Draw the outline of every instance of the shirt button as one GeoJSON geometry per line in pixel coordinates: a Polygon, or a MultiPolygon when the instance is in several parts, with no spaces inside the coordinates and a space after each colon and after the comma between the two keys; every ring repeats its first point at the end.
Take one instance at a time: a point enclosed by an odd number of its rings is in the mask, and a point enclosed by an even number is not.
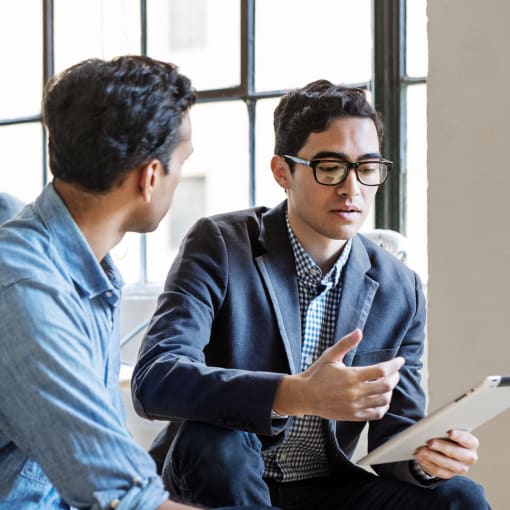
{"type": "Polygon", "coordinates": [[[313,357],[310,355],[306,357],[306,361],[305,359],[307,365],[310,366],[313,362],[313,357]]]}
{"type": "Polygon", "coordinates": [[[319,268],[315,267],[312,267],[310,271],[311,275],[313,276],[317,276],[321,273],[320,272],[319,268]]]}
{"type": "Polygon", "coordinates": [[[287,454],[284,452],[280,453],[280,457],[279,455],[281,461],[285,461],[287,458],[287,454]]]}
{"type": "Polygon", "coordinates": [[[111,298],[113,294],[111,291],[107,291],[106,293],[106,297],[111,298]]]}
{"type": "Polygon", "coordinates": [[[116,498],[117,499],[112,500],[110,504],[110,508],[112,509],[116,509],[119,505],[120,504],[120,500],[116,498]]]}

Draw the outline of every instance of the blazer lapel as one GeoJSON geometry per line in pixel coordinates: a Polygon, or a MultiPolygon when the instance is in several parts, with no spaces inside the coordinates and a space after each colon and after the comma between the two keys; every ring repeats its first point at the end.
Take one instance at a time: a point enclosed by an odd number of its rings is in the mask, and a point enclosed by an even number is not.
{"type": "MultiPolygon", "coordinates": [[[[342,293],[335,331],[335,341],[339,340],[348,333],[357,328],[363,329],[373,302],[374,297],[379,285],[380,284],[366,274],[371,266],[369,258],[365,248],[358,236],[353,238],[353,242],[349,259],[344,269],[342,288],[342,293]]],[[[356,347],[346,354],[343,361],[345,365],[350,366],[356,353],[356,347]]]]}
{"type": "Polygon", "coordinates": [[[261,232],[259,240],[264,249],[261,254],[255,257],[255,261],[268,291],[271,300],[289,364],[290,372],[294,374],[300,371],[301,361],[301,322],[296,272],[288,269],[296,267],[285,223],[285,217],[286,203],[284,202],[263,215],[261,225],[261,232]]]}

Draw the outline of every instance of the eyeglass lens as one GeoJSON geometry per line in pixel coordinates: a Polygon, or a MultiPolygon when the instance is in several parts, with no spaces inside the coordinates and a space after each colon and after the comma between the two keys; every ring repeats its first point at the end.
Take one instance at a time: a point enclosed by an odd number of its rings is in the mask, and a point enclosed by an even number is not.
{"type": "MultiPolygon", "coordinates": [[[[349,165],[342,162],[331,160],[320,160],[314,165],[315,175],[318,182],[325,185],[334,185],[343,181],[347,176],[350,169],[349,165]]],[[[388,166],[384,163],[373,161],[375,162],[360,162],[354,169],[360,182],[367,185],[378,185],[384,182],[388,174],[388,166]]]]}

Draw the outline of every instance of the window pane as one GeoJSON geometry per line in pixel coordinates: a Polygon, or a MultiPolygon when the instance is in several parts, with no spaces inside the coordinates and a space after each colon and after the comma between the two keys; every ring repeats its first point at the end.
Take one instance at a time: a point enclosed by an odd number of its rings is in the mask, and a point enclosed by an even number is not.
{"type": "Polygon", "coordinates": [[[140,0],[55,0],[55,68],[57,72],[87,58],[95,57],[109,59],[115,56],[128,53],[135,54],[140,53],[140,0]]]}
{"type": "Polygon", "coordinates": [[[166,276],[171,260],[175,257],[180,241],[187,230],[199,217],[248,207],[249,202],[248,118],[245,103],[237,102],[196,104],[191,111],[194,152],[183,168],[183,176],[181,182],[177,188],[171,210],[155,232],[147,235],[148,257],[148,280],[154,282],[162,281],[166,276]]]}
{"type": "Polygon", "coordinates": [[[408,86],[407,95],[407,153],[406,186],[406,235],[409,240],[410,251],[409,258],[409,265],[418,272],[423,281],[426,282],[428,273],[427,262],[427,144],[426,106],[427,102],[425,85],[408,86]]]}
{"type": "Polygon", "coordinates": [[[274,110],[279,102],[279,98],[272,99],[260,100],[257,102],[256,121],[256,204],[270,207],[275,205],[285,199],[285,192],[275,181],[269,164],[274,153],[274,142],[273,115],[274,110]]]}
{"type": "Polygon", "coordinates": [[[426,0],[408,0],[406,4],[406,35],[407,52],[406,71],[408,76],[413,77],[423,77],[427,75],[428,71],[428,50],[427,27],[426,0]]]}
{"type": "Polygon", "coordinates": [[[191,78],[195,87],[201,90],[223,88],[240,85],[240,0],[148,0],[148,52],[151,57],[176,63],[182,72],[191,78]]]}
{"type": "Polygon", "coordinates": [[[42,13],[41,9],[42,3],[31,0],[18,0],[14,2],[1,2],[0,7],[0,61],[2,65],[2,78],[0,82],[0,119],[28,116],[40,113],[41,106],[42,72],[42,13]]]}
{"type": "Polygon", "coordinates": [[[373,45],[371,0],[315,0],[312,5],[306,0],[280,0],[276,2],[264,1],[256,2],[256,90],[271,90],[302,86],[311,81],[321,78],[325,78],[337,83],[354,83],[370,81],[372,72],[372,55],[373,45]]]}
{"type": "Polygon", "coordinates": [[[126,284],[131,284],[141,282],[141,276],[140,272],[141,264],[141,235],[136,233],[127,233],[119,244],[111,250],[111,254],[114,261],[121,273],[126,284]]]}
{"type": "Polygon", "coordinates": [[[42,126],[38,123],[29,123],[0,127],[0,152],[2,156],[2,170],[0,174],[0,191],[12,194],[25,202],[32,202],[42,189],[42,126]]]}

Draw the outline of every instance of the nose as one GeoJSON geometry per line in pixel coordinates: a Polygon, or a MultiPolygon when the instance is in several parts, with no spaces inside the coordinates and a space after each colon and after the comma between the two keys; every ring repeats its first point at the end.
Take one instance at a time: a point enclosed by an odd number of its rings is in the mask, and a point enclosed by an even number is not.
{"type": "Polygon", "coordinates": [[[343,181],[337,185],[336,190],[337,194],[345,196],[352,197],[360,194],[360,188],[361,184],[358,180],[354,168],[351,168],[343,181]]]}

